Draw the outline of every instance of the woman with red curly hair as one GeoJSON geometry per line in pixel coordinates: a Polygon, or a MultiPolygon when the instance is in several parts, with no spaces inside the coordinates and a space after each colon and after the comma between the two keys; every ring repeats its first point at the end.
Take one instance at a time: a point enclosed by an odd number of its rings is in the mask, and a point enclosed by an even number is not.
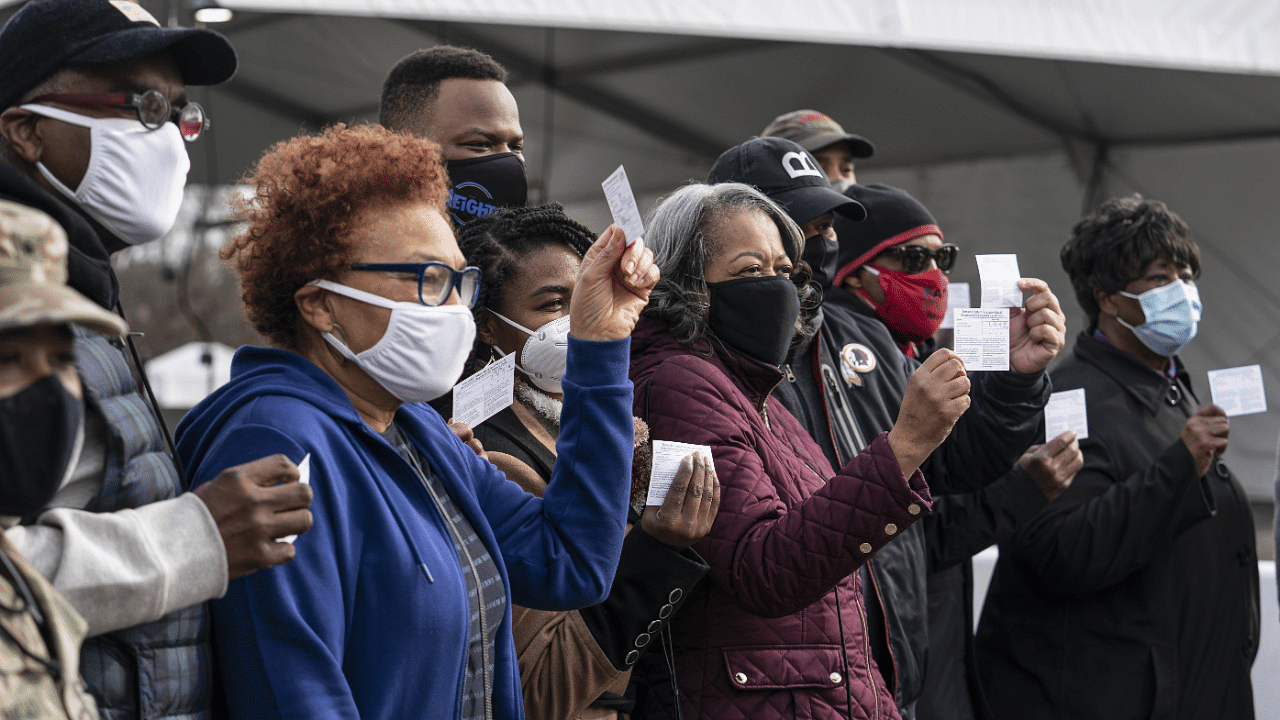
{"type": "Polygon", "coordinates": [[[522,714],[519,675],[511,633],[511,604],[555,610],[595,605],[605,597],[619,557],[629,486],[633,428],[627,374],[629,334],[658,276],[649,252],[612,227],[588,250],[576,281],[564,391],[566,414],[555,471],[543,499],[526,494],[464,444],[426,403],[456,383],[476,333],[470,309],[479,288],[479,272],[465,264],[445,212],[446,180],[438,145],[374,126],[338,127],[281,143],[266,153],[249,179],[253,192],[237,208],[248,226],[223,252],[239,273],[246,313],[272,347],[240,349],[233,364],[232,381],[194,409],[179,427],[179,453],[197,485],[244,458],[280,453],[298,463],[314,490],[312,530],[295,540],[295,561],[234,581],[212,610],[225,695],[233,718],[516,718],[522,714]]]}

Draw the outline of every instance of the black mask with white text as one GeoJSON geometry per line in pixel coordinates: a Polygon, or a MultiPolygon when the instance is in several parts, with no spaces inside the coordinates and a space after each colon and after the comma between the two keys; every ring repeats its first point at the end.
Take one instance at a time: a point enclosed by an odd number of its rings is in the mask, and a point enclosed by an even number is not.
{"type": "Polygon", "coordinates": [[[515,152],[506,152],[446,162],[450,186],[447,208],[455,224],[464,225],[479,217],[483,217],[502,207],[522,207],[527,203],[528,185],[524,160],[515,152]]]}
{"type": "Polygon", "coordinates": [[[796,327],[800,306],[797,288],[787,276],[771,276],[743,278],[707,284],[710,304],[708,322],[710,328],[719,340],[753,358],[770,365],[779,366],[785,361],[796,327]]]}
{"type": "Polygon", "coordinates": [[[0,516],[22,517],[32,514],[44,507],[54,496],[60,487],[74,450],[83,411],[82,401],[70,394],[56,376],[48,375],[14,395],[0,400],[0,516]]]}

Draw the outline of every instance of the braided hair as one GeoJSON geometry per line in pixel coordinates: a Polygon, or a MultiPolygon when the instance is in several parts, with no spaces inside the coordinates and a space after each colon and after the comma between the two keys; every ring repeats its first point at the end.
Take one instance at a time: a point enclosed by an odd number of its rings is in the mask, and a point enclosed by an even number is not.
{"type": "MultiPolygon", "coordinates": [[[[466,224],[459,230],[458,243],[468,265],[478,267],[482,273],[482,282],[473,311],[477,323],[482,322],[489,309],[499,306],[502,289],[520,269],[522,260],[534,251],[557,244],[567,247],[582,258],[596,238],[588,228],[566,216],[560,203],[532,207],[506,207],[466,224]]],[[[491,349],[477,338],[464,372],[464,378],[480,369],[490,358],[491,349]]]]}

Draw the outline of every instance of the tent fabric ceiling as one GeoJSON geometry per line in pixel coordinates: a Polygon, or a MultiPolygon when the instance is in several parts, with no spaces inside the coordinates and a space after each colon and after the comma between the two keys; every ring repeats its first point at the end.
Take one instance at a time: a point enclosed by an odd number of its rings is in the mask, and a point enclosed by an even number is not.
{"type": "Polygon", "coordinates": [[[408,18],[676,34],[950,50],[1236,72],[1280,72],[1280,49],[1273,41],[1280,27],[1280,7],[1251,0],[888,0],[810,0],[801,6],[772,0],[633,0],[629,2],[590,0],[568,3],[557,0],[507,0],[499,4],[482,0],[222,0],[226,7],[246,10],[408,18]]]}
{"type": "MultiPolygon", "coordinates": [[[[234,179],[272,141],[331,122],[375,119],[381,80],[397,59],[417,48],[443,42],[471,45],[491,53],[511,69],[528,141],[530,173],[550,197],[571,201],[599,192],[596,179],[623,162],[653,165],[627,172],[642,189],[658,189],[700,174],[722,150],[756,133],[778,113],[805,106],[821,109],[877,143],[878,153],[866,166],[897,166],[1063,149],[1066,144],[1109,146],[1167,144],[1280,136],[1280,78],[981,54],[608,31],[446,23],[407,19],[245,13],[221,28],[235,43],[243,63],[235,80],[206,92],[217,124],[218,181],[234,179]]],[[[207,170],[197,161],[197,182],[207,170]]]]}

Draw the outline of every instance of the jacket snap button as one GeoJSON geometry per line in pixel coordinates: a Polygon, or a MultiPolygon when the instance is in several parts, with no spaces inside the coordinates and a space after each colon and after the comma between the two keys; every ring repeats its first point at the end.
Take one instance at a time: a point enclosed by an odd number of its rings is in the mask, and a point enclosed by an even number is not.
{"type": "Polygon", "coordinates": [[[659,620],[653,620],[649,625],[647,629],[647,633],[656,633],[661,627],[663,623],[659,620]]]}
{"type": "Polygon", "coordinates": [[[885,527],[885,533],[888,535],[894,535],[898,530],[896,524],[892,523],[888,523],[885,527]]]}
{"type": "Polygon", "coordinates": [[[642,633],[638,635],[635,641],[635,646],[638,648],[642,648],[648,645],[652,637],[647,633],[642,633]]]}
{"type": "Polygon", "coordinates": [[[869,554],[872,550],[872,546],[868,543],[863,542],[859,547],[859,551],[864,554],[869,554]]]}
{"type": "Polygon", "coordinates": [[[628,653],[625,659],[625,663],[629,666],[635,664],[639,657],[639,653],[637,650],[633,650],[628,653]]]}
{"type": "Polygon", "coordinates": [[[734,680],[739,684],[745,684],[747,680],[747,676],[741,672],[739,672],[734,675],[734,680]]]}
{"type": "Polygon", "coordinates": [[[670,616],[673,610],[673,606],[669,604],[665,604],[660,610],[658,615],[660,619],[665,619],[670,616]]]}
{"type": "Polygon", "coordinates": [[[915,503],[911,503],[907,508],[908,512],[912,515],[918,515],[921,511],[921,507],[915,503]]]}
{"type": "Polygon", "coordinates": [[[830,681],[834,684],[839,684],[843,681],[842,675],[838,672],[832,672],[829,677],[830,681]]]}
{"type": "Polygon", "coordinates": [[[683,592],[681,588],[676,588],[671,591],[669,595],[669,602],[673,604],[678,602],[682,598],[683,592]]]}

